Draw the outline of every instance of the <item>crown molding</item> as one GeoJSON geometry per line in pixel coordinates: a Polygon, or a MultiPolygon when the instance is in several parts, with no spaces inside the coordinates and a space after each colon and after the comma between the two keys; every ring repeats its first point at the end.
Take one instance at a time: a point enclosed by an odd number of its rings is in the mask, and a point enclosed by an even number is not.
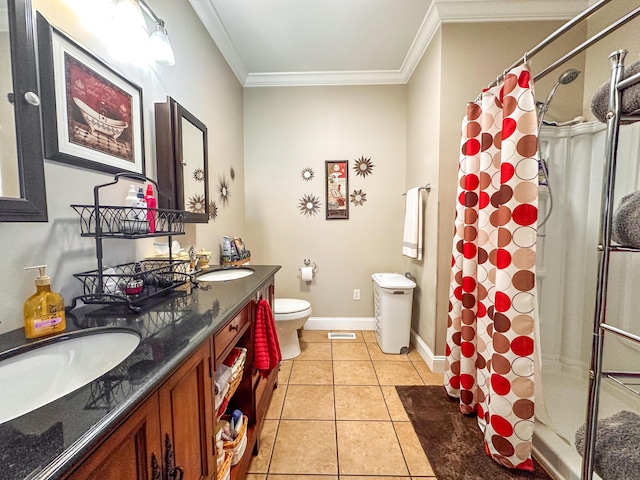
{"type": "Polygon", "coordinates": [[[194,9],[242,86],[247,87],[303,86],[403,84],[407,83],[429,44],[443,23],[478,23],[508,21],[537,21],[568,20],[587,8],[591,0],[433,0],[431,5],[411,46],[400,70],[376,71],[302,72],[250,73],[244,64],[215,7],[212,0],[189,0],[194,9]]]}
{"type": "Polygon", "coordinates": [[[245,81],[249,73],[246,66],[245,66],[214,5],[212,0],[188,0],[207,31],[220,51],[240,83],[244,86],[245,81]]]}
{"type": "Polygon", "coordinates": [[[442,23],[452,23],[516,21],[540,21],[567,20],[572,18],[589,6],[589,0],[486,0],[433,0],[442,23]]]}

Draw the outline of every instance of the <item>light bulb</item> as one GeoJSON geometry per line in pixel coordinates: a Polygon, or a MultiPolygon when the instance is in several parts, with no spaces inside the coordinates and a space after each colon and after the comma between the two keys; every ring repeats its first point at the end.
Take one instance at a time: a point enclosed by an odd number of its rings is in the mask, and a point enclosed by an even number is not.
{"type": "Polygon", "coordinates": [[[163,20],[158,19],[154,30],[149,37],[150,55],[155,62],[164,65],[171,66],[175,65],[175,57],[163,20]]]}

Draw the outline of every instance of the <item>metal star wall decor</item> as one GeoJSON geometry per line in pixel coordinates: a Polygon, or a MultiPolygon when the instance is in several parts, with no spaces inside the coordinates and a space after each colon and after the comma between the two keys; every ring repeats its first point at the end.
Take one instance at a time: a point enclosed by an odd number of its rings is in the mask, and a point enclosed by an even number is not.
{"type": "Polygon", "coordinates": [[[189,198],[188,203],[188,211],[195,213],[205,213],[205,200],[204,195],[196,194],[189,198]]]}
{"type": "Polygon", "coordinates": [[[225,177],[219,179],[219,183],[217,187],[218,197],[220,201],[223,205],[227,205],[230,195],[229,186],[225,177]]]}
{"type": "Polygon", "coordinates": [[[299,205],[300,213],[309,216],[315,216],[318,212],[320,208],[321,203],[318,197],[312,194],[303,195],[303,196],[299,201],[299,205]]]}
{"type": "Polygon", "coordinates": [[[359,159],[355,160],[355,163],[353,167],[354,170],[358,176],[366,177],[367,175],[372,174],[372,171],[375,165],[372,163],[370,158],[366,158],[363,156],[359,159]]]}
{"type": "Polygon", "coordinates": [[[214,221],[217,219],[218,215],[218,208],[216,202],[212,199],[209,204],[209,219],[214,220],[214,221]]]}
{"type": "Polygon", "coordinates": [[[306,181],[310,181],[314,178],[315,174],[312,168],[306,167],[301,171],[301,175],[302,179],[306,181]]]}
{"type": "Polygon", "coordinates": [[[204,170],[200,168],[198,168],[194,170],[193,175],[193,179],[198,182],[203,182],[204,180],[204,170]]]}
{"type": "Polygon", "coordinates": [[[352,194],[350,194],[350,201],[356,206],[362,206],[365,201],[366,203],[366,193],[365,193],[361,190],[354,190],[352,194]]]}

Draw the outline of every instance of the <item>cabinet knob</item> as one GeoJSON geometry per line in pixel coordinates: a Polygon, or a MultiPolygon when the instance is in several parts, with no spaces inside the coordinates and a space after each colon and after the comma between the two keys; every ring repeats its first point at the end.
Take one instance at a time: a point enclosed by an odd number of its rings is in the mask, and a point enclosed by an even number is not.
{"type": "Polygon", "coordinates": [[[39,106],[40,105],[40,101],[39,97],[36,93],[28,91],[24,95],[25,100],[31,105],[35,106],[39,106]]]}

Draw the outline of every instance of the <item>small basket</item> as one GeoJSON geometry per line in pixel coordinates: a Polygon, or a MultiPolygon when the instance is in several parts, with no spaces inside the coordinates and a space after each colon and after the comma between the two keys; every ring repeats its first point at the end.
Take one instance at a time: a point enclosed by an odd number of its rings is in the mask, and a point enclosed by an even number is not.
{"type": "Polygon", "coordinates": [[[233,455],[231,452],[225,452],[225,458],[223,462],[221,467],[217,470],[216,480],[230,480],[230,473],[233,455]]]}
{"type": "Polygon", "coordinates": [[[241,353],[236,360],[231,368],[236,370],[232,376],[229,381],[229,389],[225,396],[228,400],[231,398],[237,389],[243,377],[244,367],[246,361],[246,357],[247,349],[240,347],[241,353]]]}
{"type": "Polygon", "coordinates": [[[234,394],[243,378],[243,375],[239,374],[241,375],[237,375],[234,379],[229,382],[229,388],[226,394],[225,393],[225,398],[229,401],[234,394]]]}
{"type": "Polygon", "coordinates": [[[248,419],[246,415],[243,415],[243,424],[240,431],[237,436],[235,440],[223,443],[224,450],[233,454],[231,465],[232,466],[236,465],[241,459],[243,455],[246,448],[247,443],[247,439],[246,430],[247,432],[248,419]]]}

